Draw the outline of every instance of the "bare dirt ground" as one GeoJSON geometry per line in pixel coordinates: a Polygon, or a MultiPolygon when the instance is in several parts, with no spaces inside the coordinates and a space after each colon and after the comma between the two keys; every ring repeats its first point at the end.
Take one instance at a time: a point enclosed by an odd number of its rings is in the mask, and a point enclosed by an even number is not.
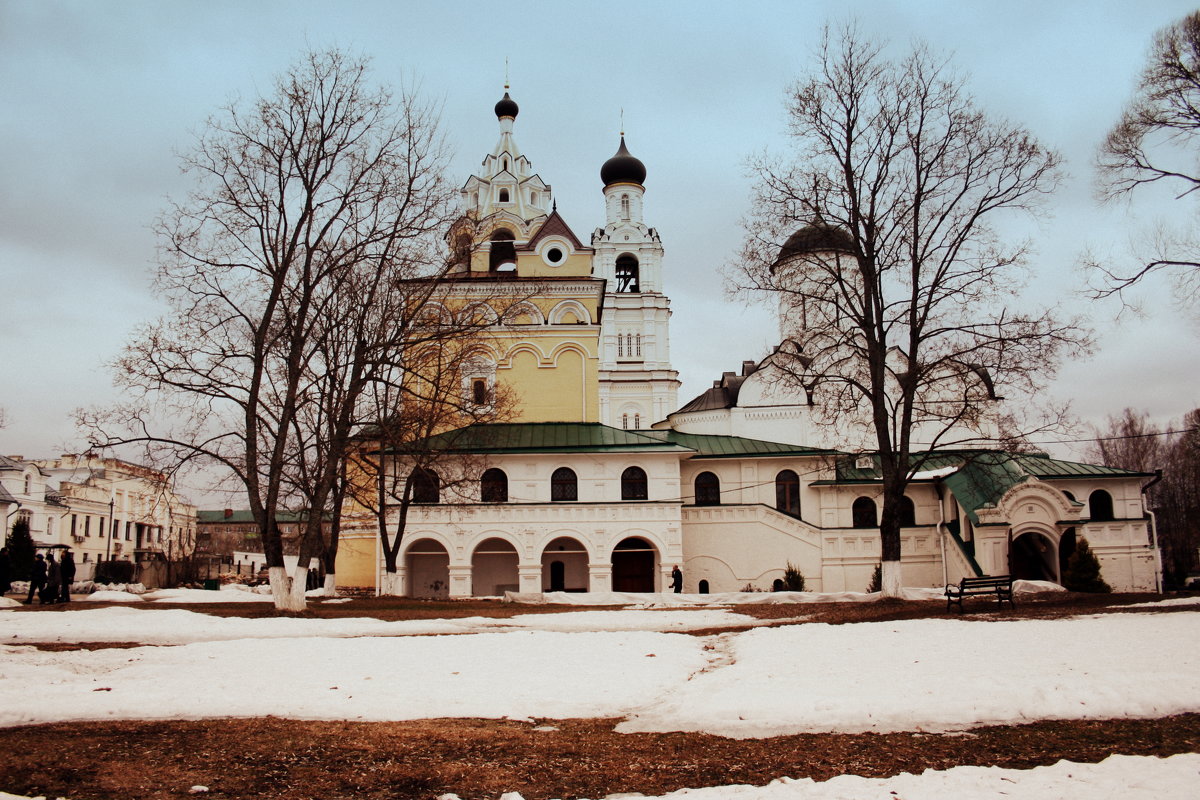
{"type": "MultiPolygon", "coordinates": [[[[431,799],[452,791],[466,800],[496,800],[504,791],[519,791],[527,799],[600,797],[617,792],[659,794],[682,788],[742,783],[761,785],[779,777],[826,779],[845,773],[876,777],[963,765],[1027,768],[1064,759],[1095,763],[1111,754],[1160,755],[1200,751],[1200,714],[1161,719],[1054,722],[979,728],[956,734],[809,734],[742,741],[701,734],[617,734],[613,729],[618,720],[430,720],[390,723],[318,722],[271,718],[57,724],[0,729],[0,789],[25,795],[72,798],[180,798],[194,785],[208,786],[211,798],[312,798],[316,800],[431,799]]],[[[398,620],[568,611],[569,607],[515,606],[483,601],[435,603],[381,597],[340,604],[314,603],[304,617],[368,616],[398,620]]],[[[946,616],[944,602],[737,606],[734,611],[787,625],[784,619],[835,624],[946,616]]],[[[1020,601],[1012,611],[980,599],[968,605],[967,621],[988,621],[1101,613],[1170,613],[1170,607],[1149,611],[1127,608],[1154,595],[1055,595],[1020,601]]],[[[269,604],[224,604],[190,609],[227,616],[272,616],[269,604]]],[[[14,613],[70,613],[88,603],[18,610],[14,613]]]]}

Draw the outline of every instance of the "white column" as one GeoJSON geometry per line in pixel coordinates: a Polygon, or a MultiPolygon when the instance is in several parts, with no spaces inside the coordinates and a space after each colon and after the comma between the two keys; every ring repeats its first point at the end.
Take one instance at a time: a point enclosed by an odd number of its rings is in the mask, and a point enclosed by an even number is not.
{"type": "Polygon", "coordinates": [[[519,580],[519,590],[523,593],[540,593],[542,590],[542,565],[538,563],[536,564],[519,564],[518,568],[519,580]]]}
{"type": "Polygon", "coordinates": [[[449,575],[449,588],[448,592],[450,597],[468,597],[472,596],[472,567],[469,565],[450,565],[448,569],[449,575]]]}
{"type": "Polygon", "coordinates": [[[612,590],[612,566],[611,562],[604,562],[600,563],[588,563],[589,583],[588,592],[606,592],[612,590]]]}

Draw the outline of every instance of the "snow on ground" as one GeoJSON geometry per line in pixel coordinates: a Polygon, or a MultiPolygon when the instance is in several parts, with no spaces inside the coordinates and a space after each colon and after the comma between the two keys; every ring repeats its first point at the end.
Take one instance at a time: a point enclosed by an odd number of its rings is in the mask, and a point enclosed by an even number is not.
{"type": "Polygon", "coordinates": [[[813,731],[943,730],[1051,718],[1155,717],[1200,710],[1200,651],[1167,644],[1200,640],[1200,613],[1118,614],[1055,620],[977,621],[949,618],[846,625],[802,624],[699,637],[664,631],[674,617],[707,617],[705,628],[740,617],[725,611],[598,611],[491,619],[385,622],[369,619],[217,618],[186,611],[118,608],[8,615],[0,649],[0,725],[72,719],[273,715],[302,718],[383,720],[440,717],[627,717],[623,731],[702,731],[740,738],[813,731]],[[139,641],[179,646],[45,652],[19,643],[42,641],[139,641]],[[396,635],[423,631],[461,635],[396,635]]]}
{"type": "MultiPolygon", "coordinates": [[[[611,795],[612,800],[618,798],[646,800],[899,800],[981,800],[999,797],[1014,797],[1026,800],[1102,800],[1106,798],[1125,800],[1194,800],[1200,775],[1200,754],[1182,754],[1164,758],[1114,755],[1097,764],[1083,764],[1066,761],[1026,770],[963,766],[942,771],[928,770],[919,775],[906,773],[881,779],[844,775],[825,781],[781,778],[765,786],[738,785],[681,790],[653,798],[640,795],[611,795]]],[[[0,792],[0,800],[28,800],[23,797],[0,792]]],[[[520,793],[505,793],[499,800],[522,800],[520,793]]],[[[439,800],[458,800],[456,795],[446,794],[439,800]]]]}
{"type": "Polygon", "coordinates": [[[475,633],[489,631],[528,630],[557,631],[681,631],[760,624],[761,620],[720,609],[666,611],[644,610],[592,611],[556,614],[528,614],[505,618],[477,617],[386,622],[371,617],[331,619],[285,617],[256,618],[219,617],[182,609],[160,609],[112,607],[51,614],[14,614],[6,616],[0,635],[0,644],[79,642],[129,642],[170,645],[204,641],[306,637],[317,638],[381,637],[475,633]]]}
{"type": "Polygon", "coordinates": [[[618,729],[625,731],[704,731],[734,737],[758,737],[809,731],[940,731],[979,725],[1028,722],[1033,720],[1161,716],[1200,709],[1200,652],[1170,644],[1195,640],[1200,634],[1200,613],[1118,614],[1059,620],[979,621],[932,619],[847,625],[806,624],[720,635],[713,661],[729,663],[695,677],[650,707],[639,710],[618,729]]]}
{"type": "Polygon", "coordinates": [[[1181,606],[1200,606],[1200,596],[1192,596],[1188,597],[1178,597],[1168,598],[1156,601],[1125,606],[1127,608],[1151,608],[1181,606]]]}

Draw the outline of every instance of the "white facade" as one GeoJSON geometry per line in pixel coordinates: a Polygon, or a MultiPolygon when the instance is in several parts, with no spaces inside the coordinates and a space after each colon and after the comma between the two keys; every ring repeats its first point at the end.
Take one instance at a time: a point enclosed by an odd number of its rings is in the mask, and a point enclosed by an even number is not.
{"type": "Polygon", "coordinates": [[[106,560],[143,560],[160,556],[175,558],[195,545],[196,508],[173,492],[166,474],[120,460],[87,454],[33,460],[8,457],[0,460],[0,482],[16,501],[15,508],[10,507],[5,528],[6,535],[18,515],[28,518],[32,538],[37,546],[68,546],[75,552],[77,565],[106,560]]]}

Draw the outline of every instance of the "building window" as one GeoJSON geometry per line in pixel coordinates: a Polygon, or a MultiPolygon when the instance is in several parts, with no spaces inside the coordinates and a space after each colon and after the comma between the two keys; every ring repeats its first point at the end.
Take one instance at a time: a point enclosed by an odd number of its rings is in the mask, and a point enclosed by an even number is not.
{"type": "Polygon", "coordinates": [[[91,515],[85,515],[84,520],[84,536],[90,538],[91,535],[90,530],[90,525],[91,515]]]}
{"type": "Polygon", "coordinates": [[[26,474],[24,478],[24,494],[27,496],[31,495],[32,491],[32,478],[30,474],[26,474]]]}
{"type": "Polygon", "coordinates": [[[77,533],[77,515],[72,514],[70,520],[70,534],[73,538],[77,533]]]}
{"type": "Polygon", "coordinates": [[[105,538],[106,530],[106,524],[107,520],[103,517],[99,518],[99,530],[98,534],[99,538],[105,538]]]}
{"type": "Polygon", "coordinates": [[[410,487],[410,499],[413,504],[436,504],[440,501],[439,493],[439,478],[435,472],[418,467],[410,475],[408,479],[410,487]]]}
{"type": "Polygon", "coordinates": [[[640,332],[635,335],[635,355],[640,358],[642,355],[642,338],[640,332]]]}
{"type": "Polygon", "coordinates": [[[638,261],[633,255],[624,254],[616,258],[615,273],[616,292],[621,293],[634,293],[639,292],[639,268],[638,261]]]}
{"type": "Polygon", "coordinates": [[[506,203],[510,202],[509,197],[509,190],[505,188],[499,189],[499,203],[506,203]]]}
{"type": "Polygon", "coordinates": [[[472,400],[475,405],[480,406],[488,405],[488,392],[486,380],[477,378],[472,380],[472,400]]]}
{"type": "Polygon", "coordinates": [[[912,527],[916,525],[915,516],[915,505],[911,498],[907,496],[903,496],[900,501],[898,509],[899,525],[902,527],[912,527]]]}
{"type": "Polygon", "coordinates": [[[531,205],[537,205],[538,199],[538,192],[530,190],[530,201],[531,205]]]}
{"type": "Polygon", "coordinates": [[[1104,490],[1096,490],[1091,493],[1088,500],[1090,520],[1094,522],[1109,521],[1115,520],[1112,495],[1104,490]]]}
{"type": "MultiPolygon", "coordinates": [[[[511,270],[515,265],[516,258],[515,247],[515,237],[510,231],[500,228],[492,233],[490,238],[489,271],[511,270]]],[[[507,193],[502,193],[505,197],[507,193]]]]}
{"type": "Polygon", "coordinates": [[[622,414],[622,429],[628,429],[629,425],[628,424],[629,420],[628,418],[628,414],[622,414]]]}
{"type": "Polygon", "coordinates": [[[791,470],[783,470],[777,474],[775,483],[776,493],[776,509],[786,514],[796,517],[800,517],[800,482],[797,473],[791,470]]]}
{"type": "Polygon", "coordinates": [[[865,497],[859,497],[854,502],[852,508],[852,523],[854,528],[867,529],[878,527],[876,503],[871,498],[865,497]]]}
{"type": "Polygon", "coordinates": [[[641,429],[640,422],[640,414],[635,413],[634,418],[634,429],[641,429]]]}
{"type": "Polygon", "coordinates": [[[639,467],[631,466],[623,471],[621,478],[621,500],[646,500],[648,496],[648,484],[646,472],[639,467]]]}
{"type": "Polygon", "coordinates": [[[630,219],[630,197],[626,194],[622,194],[620,201],[621,217],[625,219],[630,219]]]}
{"type": "Polygon", "coordinates": [[[578,500],[578,488],[576,474],[570,468],[560,467],[553,472],[551,479],[551,502],[572,502],[578,500]]]}
{"type": "Polygon", "coordinates": [[[715,506],[720,505],[720,483],[718,477],[710,472],[703,472],[696,477],[694,482],[695,504],[699,506],[715,506]]]}
{"type": "Polygon", "coordinates": [[[487,503],[502,503],[508,501],[508,492],[507,475],[499,468],[488,468],[481,477],[481,501],[487,503]]]}

